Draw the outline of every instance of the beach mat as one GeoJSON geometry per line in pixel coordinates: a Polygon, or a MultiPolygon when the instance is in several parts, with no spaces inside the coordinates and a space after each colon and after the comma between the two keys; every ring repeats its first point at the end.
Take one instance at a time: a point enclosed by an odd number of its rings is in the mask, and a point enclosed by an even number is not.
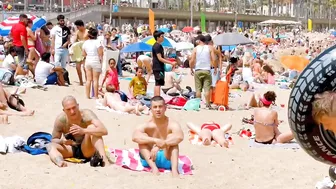
{"type": "MultiPolygon", "coordinates": [[[[189,137],[189,141],[191,144],[198,145],[203,145],[202,141],[198,134],[197,134],[194,132],[190,130],[189,131],[188,133],[189,137]]],[[[225,137],[228,141],[229,139],[229,145],[233,144],[232,141],[232,139],[230,135],[229,134],[225,134],[225,137]]],[[[216,141],[212,140],[211,142],[211,146],[220,146],[216,141]]]]}
{"type": "Polygon", "coordinates": [[[299,144],[293,141],[293,142],[281,144],[277,143],[278,144],[263,144],[255,142],[255,140],[254,139],[250,139],[248,145],[250,146],[248,147],[261,148],[275,148],[292,149],[299,149],[301,148],[299,144]]]}
{"type": "MultiPolygon", "coordinates": [[[[150,168],[144,167],[142,165],[140,160],[139,149],[130,149],[126,150],[116,149],[110,149],[111,156],[115,156],[115,164],[118,166],[134,171],[139,171],[150,172],[151,170],[150,168]]],[[[181,155],[179,156],[178,169],[179,173],[183,175],[192,175],[192,163],[189,157],[181,155]]],[[[166,173],[166,172],[170,172],[170,170],[159,169],[160,171],[166,173]]]]}

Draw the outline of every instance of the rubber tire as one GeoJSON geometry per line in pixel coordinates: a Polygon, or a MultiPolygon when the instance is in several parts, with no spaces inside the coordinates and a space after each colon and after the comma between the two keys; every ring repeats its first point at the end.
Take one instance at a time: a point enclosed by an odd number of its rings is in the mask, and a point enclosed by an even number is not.
{"type": "Polygon", "coordinates": [[[322,125],[318,125],[312,118],[312,103],[314,99],[314,95],[326,91],[335,91],[336,87],[336,45],[326,50],[313,60],[303,71],[300,75],[291,92],[289,100],[288,109],[289,124],[295,138],[304,150],[311,156],[318,161],[332,165],[336,165],[336,141],[335,134],[333,132],[325,130],[322,125]]]}

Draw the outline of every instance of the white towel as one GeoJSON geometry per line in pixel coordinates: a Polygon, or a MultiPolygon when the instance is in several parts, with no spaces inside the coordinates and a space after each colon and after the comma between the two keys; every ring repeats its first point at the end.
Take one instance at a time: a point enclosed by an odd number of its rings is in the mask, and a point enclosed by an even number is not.
{"type": "Polygon", "coordinates": [[[4,153],[3,154],[7,153],[7,147],[5,139],[1,136],[0,137],[0,153],[4,153]]]}

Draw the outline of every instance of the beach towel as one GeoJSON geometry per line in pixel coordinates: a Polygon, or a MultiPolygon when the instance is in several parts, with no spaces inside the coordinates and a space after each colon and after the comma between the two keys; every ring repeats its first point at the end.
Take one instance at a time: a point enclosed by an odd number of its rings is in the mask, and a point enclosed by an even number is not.
{"type": "Polygon", "coordinates": [[[292,149],[299,149],[300,147],[301,146],[297,143],[293,141],[293,142],[281,144],[280,143],[272,144],[263,144],[255,142],[255,140],[254,139],[250,139],[248,145],[250,146],[248,147],[263,148],[263,147],[270,148],[275,148],[292,149]]]}
{"type": "MultiPolygon", "coordinates": [[[[189,141],[191,144],[198,145],[203,145],[202,141],[198,134],[197,134],[194,132],[190,130],[189,131],[188,133],[189,137],[189,141]]],[[[225,133],[225,138],[228,140],[230,145],[234,144],[233,143],[231,135],[227,133],[226,135],[225,133]]],[[[216,141],[212,140],[211,142],[211,146],[220,146],[216,141]]]]}
{"type": "Polygon", "coordinates": [[[117,111],[112,109],[107,106],[104,106],[101,101],[102,100],[97,99],[96,102],[96,108],[99,110],[105,110],[109,112],[116,113],[120,114],[127,115],[128,113],[120,111],[117,111]]]}
{"type": "Polygon", "coordinates": [[[69,47],[69,52],[71,61],[78,62],[80,62],[85,59],[84,58],[82,52],[82,48],[84,41],[79,41],[81,42],[77,42],[71,45],[70,49],[69,47]]]}
{"type": "MultiPolygon", "coordinates": [[[[118,166],[135,171],[139,171],[150,172],[151,170],[150,168],[144,167],[142,165],[140,160],[139,149],[119,150],[121,149],[110,149],[111,155],[111,156],[115,156],[115,164],[118,166]]],[[[180,174],[185,175],[192,175],[192,163],[189,157],[181,155],[179,157],[178,166],[178,170],[180,174]]],[[[159,169],[161,173],[162,172],[170,172],[170,170],[159,169]]]]}

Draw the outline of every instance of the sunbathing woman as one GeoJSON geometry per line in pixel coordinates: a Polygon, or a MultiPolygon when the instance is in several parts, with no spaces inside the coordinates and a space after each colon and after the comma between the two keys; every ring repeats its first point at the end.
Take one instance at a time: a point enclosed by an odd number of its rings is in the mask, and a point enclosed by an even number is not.
{"type": "MultiPolygon", "coordinates": [[[[26,108],[25,109],[24,102],[19,97],[17,94],[17,90],[12,94],[10,94],[7,90],[6,91],[0,83],[0,115],[11,116],[11,115],[26,116],[32,116],[34,113],[35,112],[26,108]],[[17,111],[9,111],[8,106],[11,110],[12,109],[17,111]]],[[[1,117],[0,119],[1,121],[1,117]]]]}
{"type": "Polygon", "coordinates": [[[139,102],[135,105],[130,104],[132,103],[122,101],[119,93],[116,91],[114,86],[112,85],[107,85],[106,87],[106,91],[107,91],[104,95],[103,105],[106,106],[107,106],[116,111],[119,111],[132,114],[141,115],[141,113],[146,114],[144,115],[149,115],[149,109],[145,106],[144,106],[139,102]]]}
{"type": "Polygon", "coordinates": [[[276,94],[272,91],[267,91],[259,100],[259,106],[254,111],[254,118],[255,138],[255,142],[264,144],[285,143],[289,142],[294,138],[292,132],[285,133],[281,133],[278,128],[279,122],[278,117],[278,113],[274,110],[270,109],[270,106],[275,102],[276,98],[276,94]]]}
{"type": "Polygon", "coordinates": [[[200,127],[189,122],[188,124],[187,122],[187,127],[192,131],[199,135],[200,138],[202,139],[203,145],[211,145],[211,143],[212,139],[218,143],[221,147],[225,147],[228,148],[228,142],[225,138],[225,133],[227,133],[232,127],[232,125],[231,124],[227,124],[223,126],[220,126],[220,125],[213,122],[209,122],[204,124],[200,127]]]}

